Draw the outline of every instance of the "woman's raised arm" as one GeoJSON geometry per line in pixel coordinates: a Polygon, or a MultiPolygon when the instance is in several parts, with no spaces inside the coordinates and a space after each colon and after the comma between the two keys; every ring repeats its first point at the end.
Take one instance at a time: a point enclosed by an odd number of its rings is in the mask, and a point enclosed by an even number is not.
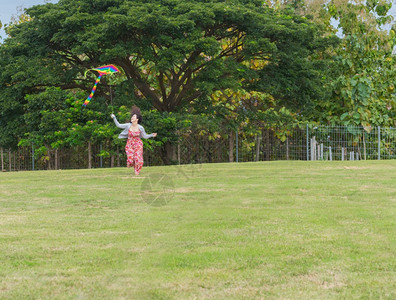
{"type": "Polygon", "coordinates": [[[115,115],[113,114],[111,114],[111,118],[112,118],[115,124],[118,128],[124,129],[128,127],[128,123],[120,124],[117,119],[115,115]]]}

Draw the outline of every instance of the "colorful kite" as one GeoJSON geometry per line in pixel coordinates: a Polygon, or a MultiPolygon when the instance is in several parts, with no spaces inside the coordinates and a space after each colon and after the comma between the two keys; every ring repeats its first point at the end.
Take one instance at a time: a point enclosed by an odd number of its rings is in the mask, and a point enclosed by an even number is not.
{"type": "MultiPolygon", "coordinates": [[[[83,104],[83,106],[87,106],[87,105],[91,100],[96,90],[98,84],[100,80],[103,75],[105,75],[112,74],[120,71],[113,65],[107,65],[96,68],[90,69],[91,70],[97,71],[99,74],[97,78],[93,88],[90,94],[83,104]]],[[[84,73],[86,74],[89,70],[88,71],[84,73]]]]}

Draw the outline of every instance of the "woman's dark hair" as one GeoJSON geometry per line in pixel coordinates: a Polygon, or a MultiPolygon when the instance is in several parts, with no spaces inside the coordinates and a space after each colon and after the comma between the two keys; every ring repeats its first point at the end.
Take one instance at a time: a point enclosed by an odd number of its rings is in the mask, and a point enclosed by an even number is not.
{"type": "Polygon", "coordinates": [[[142,120],[141,111],[140,113],[140,108],[134,105],[131,110],[131,119],[133,115],[136,114],[138,120],[138,124],[141,124],[142,120]]]}

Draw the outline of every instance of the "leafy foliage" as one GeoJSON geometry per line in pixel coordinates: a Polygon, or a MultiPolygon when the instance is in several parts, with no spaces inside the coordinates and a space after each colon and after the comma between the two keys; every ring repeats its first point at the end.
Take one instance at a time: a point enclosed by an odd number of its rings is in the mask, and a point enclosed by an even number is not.
{"type": "Polygon", "coordinates": [[[158,134],[158,139],[143,142],[148,149],[177,143],[178,138],[193,128],[215,139],[223,128],[226,133],[240,128],[252,134],[256,133],[258,126],[273,128],[280,139],[285,139],[291,127],[303,120],[323,122],[362,125],[368,128],[375,125],[395,125],[395,57],[392,51],[396,44],[395,29],[387,33],[378,28],[388,22],[389,1],[355,1],[355,4],[336,1],[267,1],[241,0],[228,1],[174,0],[93,0],[87,1],[63,0],[56,4],[47,3],[30,8],[6,28],[8,37],[0,46],[0,145],[9,148],[32,143],[46,149],[111,140],[115,145],[122,146],[117,137],[117,130],[109,119],[109,113],[116,113],[121,120],[128,117],[128,107],[134,104],[142,109],[147,127],[158,134]],[[118,66],[122,72],[112,77],[103,77],[93,100],[86,110],[80,106],[91,90],[96,74],[83,75],[87,69],[110,63],[118,66]],[[338,39],[330,25],[332,18],[338,20],[344,36],[338,39]]]}

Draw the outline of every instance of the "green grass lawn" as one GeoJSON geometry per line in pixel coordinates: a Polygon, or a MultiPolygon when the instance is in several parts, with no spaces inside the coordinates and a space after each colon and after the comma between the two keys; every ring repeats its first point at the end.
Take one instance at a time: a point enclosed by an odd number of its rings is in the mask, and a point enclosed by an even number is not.
{"type": "Polygon", "coordinates": [[[396,299],[395,229],[396,179],[396,161],[322,162],[281,161],[252,163],[192,165],[159,167],[144,167],[139,177],[130,174],[134,171],[124,168],[0,173],[0,299],[255,299],[396,299]]]}

